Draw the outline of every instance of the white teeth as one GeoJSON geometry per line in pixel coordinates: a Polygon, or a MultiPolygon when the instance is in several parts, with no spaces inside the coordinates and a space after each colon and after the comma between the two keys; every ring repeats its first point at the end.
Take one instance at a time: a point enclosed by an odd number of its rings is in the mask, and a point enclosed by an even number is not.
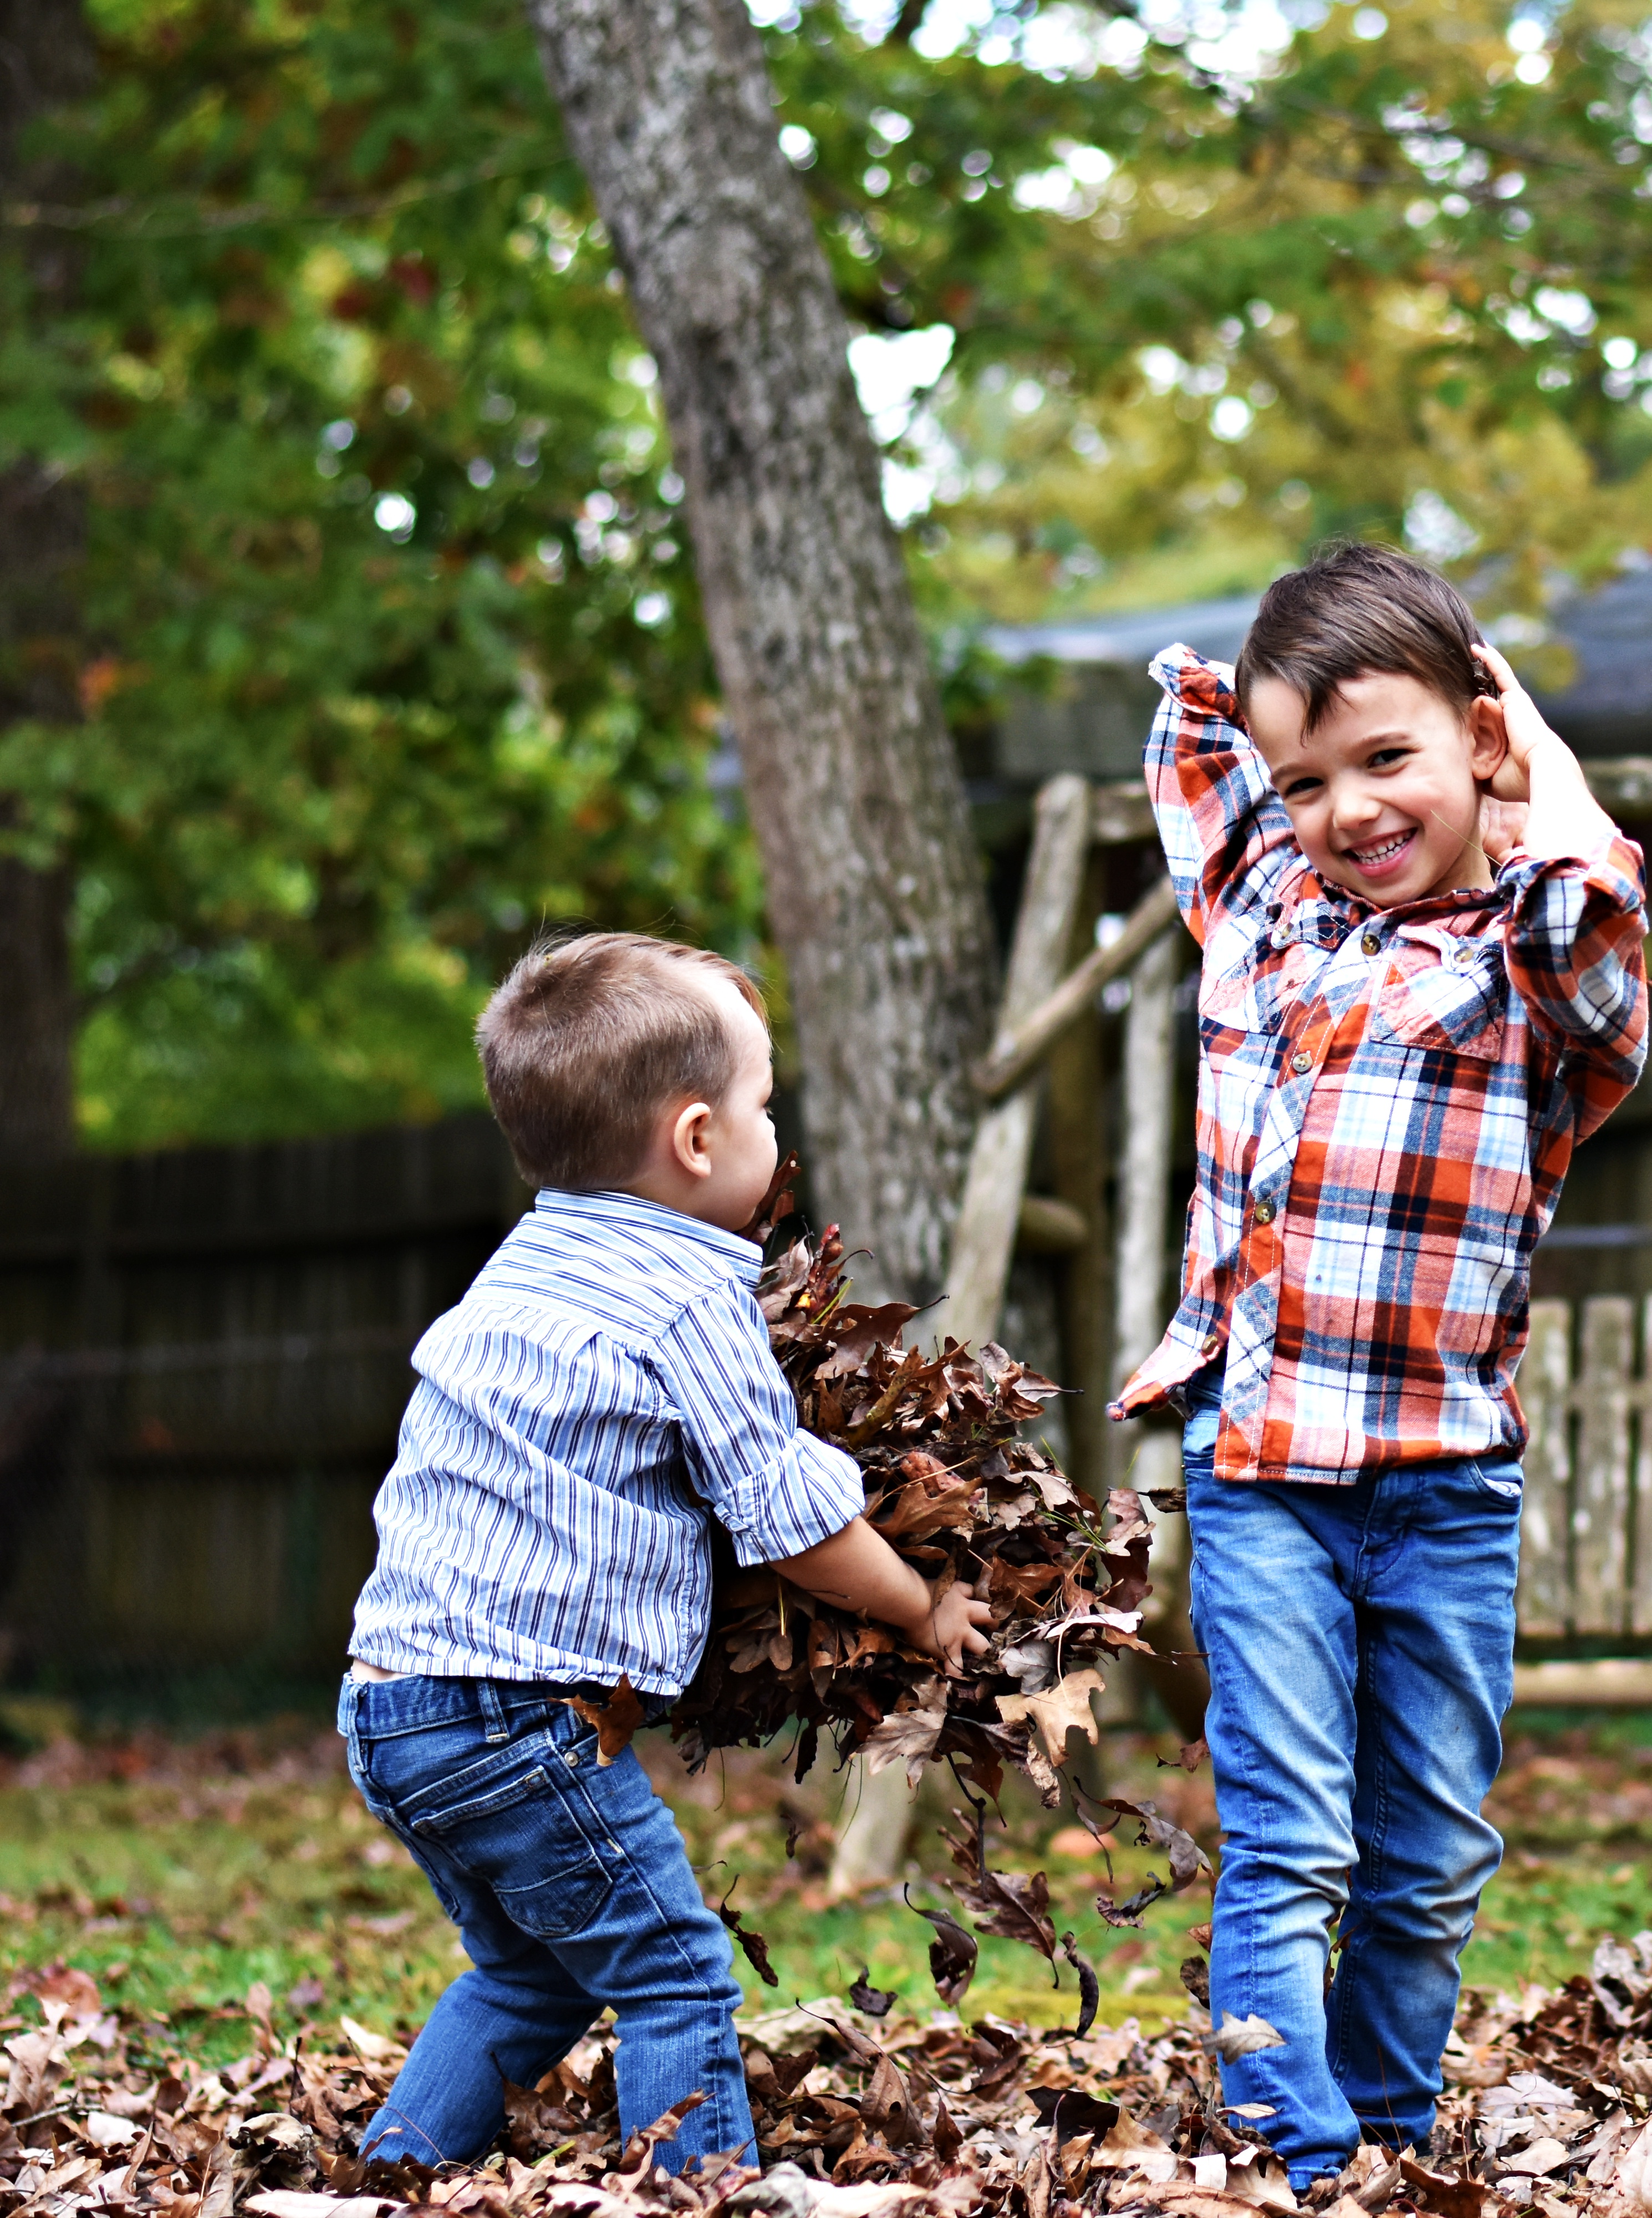
{"type": "Polygon", "coordinates": [[[1408,832],[1375,846],[1350,851],[1357,863],[1365,864],[1382,862],[1400,851],[1412,835],[1408,832]]]}

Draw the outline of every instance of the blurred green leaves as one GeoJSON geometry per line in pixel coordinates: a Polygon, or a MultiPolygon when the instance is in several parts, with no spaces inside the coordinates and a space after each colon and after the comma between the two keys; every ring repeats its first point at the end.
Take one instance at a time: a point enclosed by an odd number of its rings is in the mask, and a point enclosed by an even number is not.
{"type": "Polygon", "coordinates": [[[102,92],[53,127],[77,168],[87,220],[64,232],[78,260],[77,311],[66,323],[16,324],[0,358],[0,454],[42,453],[86,484],[90,534],[81,641],[32,644],[75,657],[84,723],[0,734],[0,786],[24,797],[19,842],[34,858],[66,849],[77,862],[85,1125],[107,1145],[428,1112],[476,1095],[467,1023],[481,991],[542,919],[679,930],[746,953],[761,922],[758,883],[742,833],[715,808],[702,772],[716,737],[711,682],[651,381],[579,177],[565,158],[525,26],[506,5],[411,10],[373,0],[323,11],[242,0],[110,4],[99,11],[102,92]]]}

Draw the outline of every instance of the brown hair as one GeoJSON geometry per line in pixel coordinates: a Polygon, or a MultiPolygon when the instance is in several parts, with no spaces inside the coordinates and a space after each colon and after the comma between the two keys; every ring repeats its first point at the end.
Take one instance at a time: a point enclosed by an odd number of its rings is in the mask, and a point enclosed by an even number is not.
{"type": "Polygon", "coordinates": [[[1342,685],[1372,673],[1408,673],[1464,714],[1476,697],[1497,689],[1469,649],[1482,635],[1468,604],[1451,584],[1425,565],[1389,547],[1353,542],[1318,553],[1304,567],[1279,578],[1266,590],[1241,652],[1235,671],[1235,694],[1243,710],[1258,680],[1271,677],[1289,685],[1306,703],[1306,728],[1311,731],[1322,721],[1342,685]]]}
{"type": "Polygon", "coordinates": [[[520,959],[483,1009],[475,1031],[490,1101],[523,1177],[531,1185],[574,1191],[597,1191],[629,1179],[640,1167],[654,1119],[669,1105],[696,1099],[718,1106],[735,1075],[734,1041],[705,988],[714,979],[727,979],[766,1024],[764,1004],[756,987],[734,963],[713,952],[636,933],[595,932],[541,940],[520,959]]]}

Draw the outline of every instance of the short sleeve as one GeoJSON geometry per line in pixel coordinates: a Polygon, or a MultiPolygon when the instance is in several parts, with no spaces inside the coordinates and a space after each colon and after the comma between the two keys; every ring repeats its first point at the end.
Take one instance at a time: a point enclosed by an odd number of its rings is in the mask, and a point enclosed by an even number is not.
{"type": "Polygon", "coordinates": [[[800,1553],[840,1532],[864,1509],[864,1490],[858,1467],[849,1455],[801,1430],[791,1391],[770,1352],[764,1322],[749,1292],[727,1282],[689,1304],[650,1353],[650,1366],[680,1419],[690,1469],[698,1490],[731,1534],[742,1565],[762,1564],[800,1553]]]}

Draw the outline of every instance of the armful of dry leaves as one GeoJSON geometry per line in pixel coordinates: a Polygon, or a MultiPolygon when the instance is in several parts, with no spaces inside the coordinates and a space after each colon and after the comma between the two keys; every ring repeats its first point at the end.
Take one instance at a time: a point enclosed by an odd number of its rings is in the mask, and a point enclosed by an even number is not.
{"type": "MultiPolygon", "coordinates": [[[[1071,1729],[1097,1738],[1090,1698],[1105,1685],[1099,1665],[1122,1648],[1149,1649],[1139,1633],[1152,1529],[1134,1492],[1115,1491],[1104,1513],[1069,1484],[1047,1451],[1022,1434],[1059,1388],[990,1343],[975,1354],[949,1338],[931,1355],[902,1341],[915,1309],[900,1302],[870,1307],[849,1301],[844,1247],[833,1225],[819,1240],[800,1239],[764,1269],[756,1295],[806,1429],[854,1455],[864,1477],[869,1521],[938,1593],[962,1579],[993,1608],[990,1645],[950,1681],[893,1630],[819,1601],[768,1568],[740,1571],[719,1584],[704,1660],[672,1713],[671,1729],[692,1769],[719,1747],[764,1743],[795,1724],[799,1778],[813,1763],[822,1731],[832,1736],[839,1760],[863,1751],[872,1771],[900,1761],[915,1783],[925,1764],[950,1758],[963,1776],[995,1795],[1005,1763],[1024,1770],[1054,1807],[1071,1729]]],[[[760,1238],[787,1213],[790,1157],[749,1233],[760,1238]]]]}

